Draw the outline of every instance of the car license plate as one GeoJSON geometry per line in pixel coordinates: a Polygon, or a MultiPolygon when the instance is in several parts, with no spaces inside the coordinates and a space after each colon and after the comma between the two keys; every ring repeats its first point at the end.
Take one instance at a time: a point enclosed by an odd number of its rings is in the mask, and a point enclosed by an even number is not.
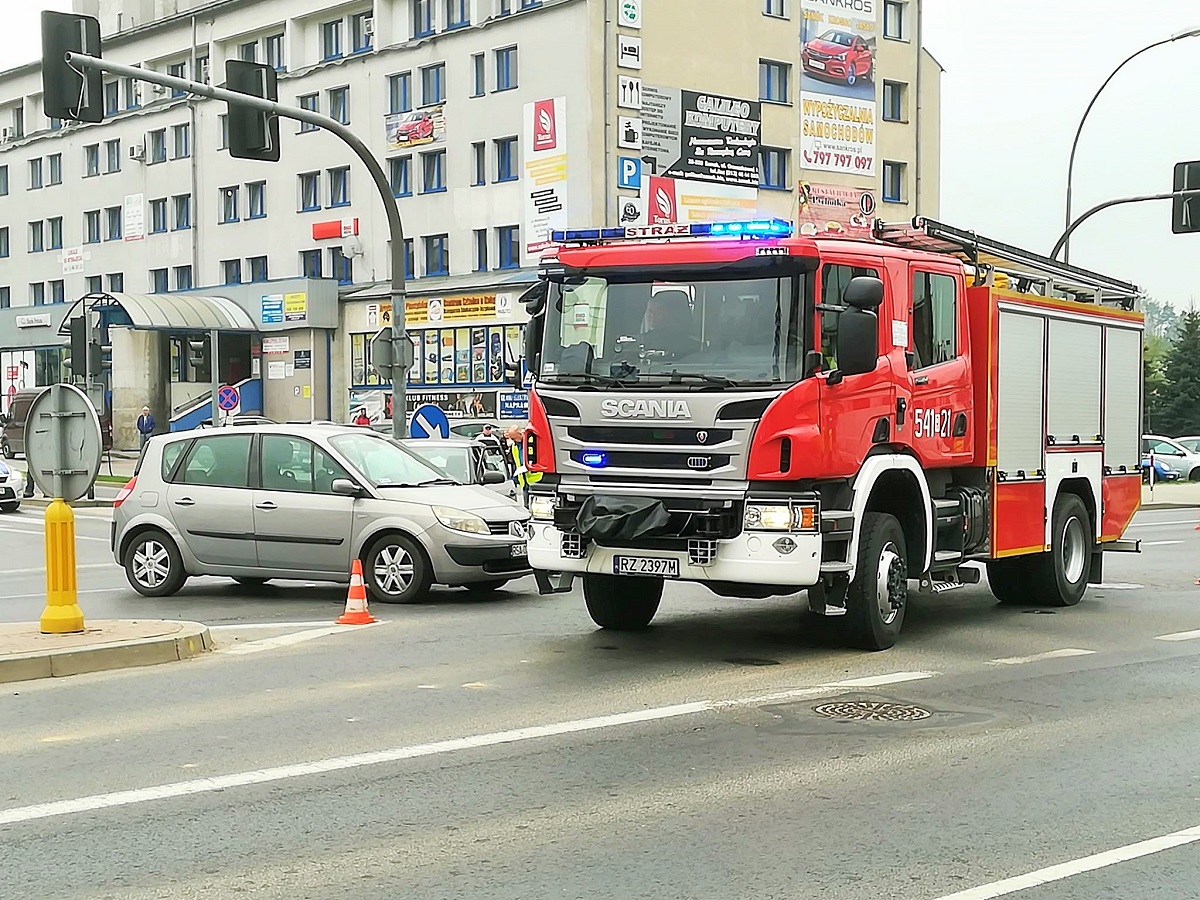
{"type": "Polygon", "coordinates": [[[677,578],[679,574],[679,560],[674,558],[636,557],[628,556],[615,556],[613,562],[613,568],[614,574],[641,575],[677,578]]]}
{"type": "Polygon", "coordinates": [[[523,544],[514,544],[510,545],[510,554],[512,558],[523,558],[527,557],[528,553],[526,544],[522,543],[523,544]]]}
{"type": "Polygon", "coordinates": [[[812,68],[820,70],[825,70],[827,66],[823,62],[815,60],[810,60],[809,64],[812,68]]]}

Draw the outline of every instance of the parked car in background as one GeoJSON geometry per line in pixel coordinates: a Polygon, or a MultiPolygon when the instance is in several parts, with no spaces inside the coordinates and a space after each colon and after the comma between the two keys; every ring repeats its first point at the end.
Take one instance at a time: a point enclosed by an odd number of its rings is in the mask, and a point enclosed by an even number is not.
{"type": "Polygon", "coordinates": [[[407,449],[462,483],[482,485],[515,501],[517,497],[516,486],[510,477],[505,454],[498,443],[488,443],[475,439],[456,437],[446,439],[406,439],[400,442],[407,449]]]}
{"type": "Polygon", "coordinates": [[[1200,436],[1186,436],[1175,438],[1175,442],[1182,446],[1190,452],[1200,454],[1200,436]]]}
{"type": "Polygon", "coordinates": [[[0,459],[0,512],[15,512],[19,509],[24,485],[24,474],[0,459]]]}
{"type": "Polygon", "coordinates": [[[1143,460],[1147,459],[1152,453],[1156,462],[1160,462],[1183,479],[1200,482],[1200,453],[1192,451],[1174,439],[1157,435],[1143,435],[1142,440],[1143,460]]]}
{"type": "Polygon", "coordinates": [[[46,388],[34,388],[20,391],[13,395],[8,407],[7,419],[0,434],[0,453],[7,459],[13,459],[25,453],[25,431],[27,418],[32,404],[46,388]]]}
{"type": "Polygon", "coordinates": [[[487,593],[531,571],[527,559],[528,512],[518,503],[474,484],[459,484],[394,441],[361,427],[318,425],[257,425],[173,433],[150,438],[139,458],[134,476],[114,501],[111,549],[135,591],[158,598],[176,593],[190,576],[226,576],[245,585],[259,585],[276,578],[348,583],[353,559],[361,560],[367,589],[377,601],[406,604],[422,599],[433,582],[487,593]]]}

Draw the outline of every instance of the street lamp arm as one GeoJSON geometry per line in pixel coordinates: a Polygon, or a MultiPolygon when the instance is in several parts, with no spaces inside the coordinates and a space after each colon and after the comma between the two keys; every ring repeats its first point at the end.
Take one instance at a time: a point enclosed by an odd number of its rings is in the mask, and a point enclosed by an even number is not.
{"type": "Polygon", "coordinates": [[[1056,259],[1070,237],[1078,227],[1096,214],[1111,207],[1136,203],[1184,198],[1200,197],[1200,189],[1120,198],[1103,202],[1091,208],[1072,223],[1068,227],[1058,240],[1050,255],[1051,259],[1056,259]]]}

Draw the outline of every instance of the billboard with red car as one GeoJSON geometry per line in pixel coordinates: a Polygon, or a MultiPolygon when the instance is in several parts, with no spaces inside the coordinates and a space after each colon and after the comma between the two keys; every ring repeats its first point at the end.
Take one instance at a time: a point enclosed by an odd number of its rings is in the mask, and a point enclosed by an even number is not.
{"type": "Polygon", "coordinates": [[[403,113],[390,114],[386,118],[386,142],[389,150],[396,150],[425,145],[444,140],[445,132],[444,104],[403,113]]]}

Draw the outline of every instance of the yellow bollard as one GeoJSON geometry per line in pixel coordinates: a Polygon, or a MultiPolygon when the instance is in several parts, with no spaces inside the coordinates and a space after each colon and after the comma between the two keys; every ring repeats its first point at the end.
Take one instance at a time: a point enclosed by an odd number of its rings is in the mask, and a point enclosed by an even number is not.
{"type": "Polygon", "coordinates": [[[47,604],[40,621],[40,629],[42,634],[66,634],[84,631],[84,615],[77,601],[76,547],[73,509],[61,499],[54,499],[45,511],[45,537],[47,604]]]}

